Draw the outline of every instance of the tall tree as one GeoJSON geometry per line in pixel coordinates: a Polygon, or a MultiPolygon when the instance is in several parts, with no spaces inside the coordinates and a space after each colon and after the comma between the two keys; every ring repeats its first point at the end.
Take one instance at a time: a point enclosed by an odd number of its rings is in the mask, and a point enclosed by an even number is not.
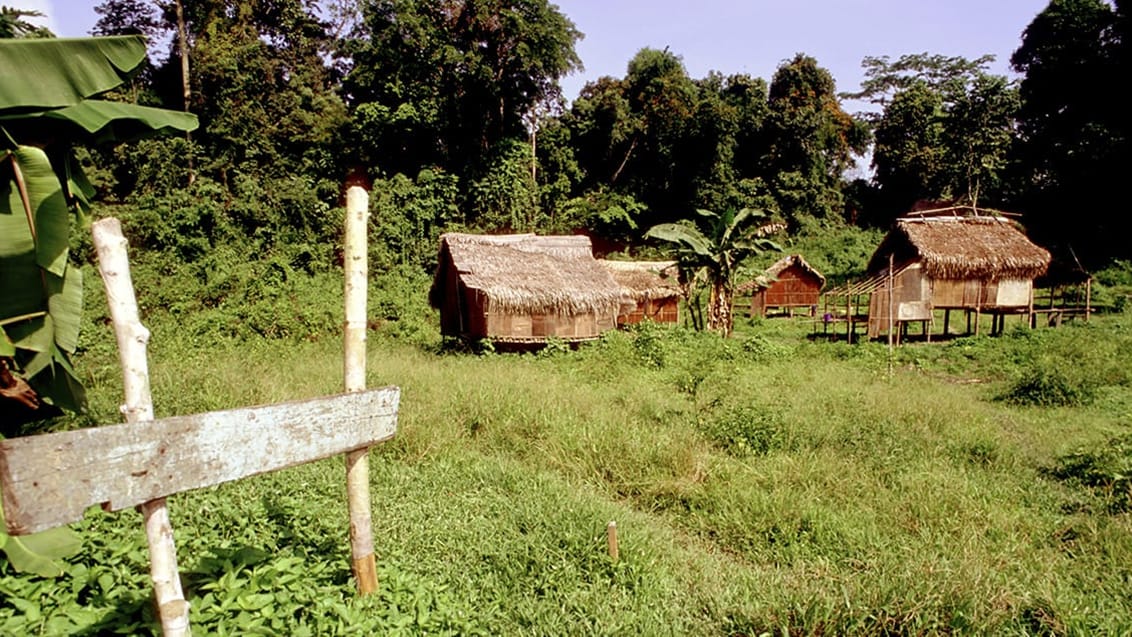
{"type": "Polygon", "coordinates": [[[360,0],[362,19],[347,49],[354,61],[343,87],[355,114],[355,131],[371,162],[388,171],[415,174],[422,166],[435,165],[460,173],[485,165],[497,144],[511,137],[526,138],[524,118],[538,103],[558,98],[557,80],[581,65],[573,44],[582,36],[556,6],[544,0],[360,0]]]}
{"type": "Polygon", "coordinates": [[[11,38],[35,38],[54,37],[53,33],[48,29],[28,21],[27,18],[40,18],[45,17],[43,13],[35,10],[24,10],[0,5],[0,39],[11,38]]]}
{"type": "Polygon", "coordinates": [[[974,59],[924,54],[908,54],[893,62],[887,57],[868,57],[863,62],[866,78],[860,92],[847,96],[871,101],[884,109],[870,118],[875,138],[873,157],[874,181],[880,191],[883,210],[872,219],[883,225],[921,199],[940,200],[964,199],[975,205],[982,199],[1001,204],[1004,196],[1002,185],[1014,132],[1018,101],[1017,87],[1002,76],[989,74],[986,67],[995,59],[989,55],[974,59]]]}
{"type": "Polygon", "coordinates": [[[841,212],[842,202],[840,193],[844,172],[854,165],[853,155],[863,153],[868,142],[868,133],[863,123],[853,118],[841,108],[832,75],[811,57],[799,54],[778,68],[769,86],[769,114],[767,124],[767,172],[774,176],[773,189],[781,210],[795,226],[804,217],[827,217],[841,212]]]}
{"type": "Polygon", "coordinates": [[[1021,204],[1042,240],[1056,248],[1072,249],[1084,259],[1096,262],[1108,257],[1132,254],[1122,237],[1124,224],[1122,207],[1114,203],[1125,199],[1122,187],[1129,163],[1129,132],[1122,100],[1113,98],[1113,86],[1129,76],[1126,2],[1117,3],[1117,10],[1102,0],[1052,0],[1025,29],[1021,45],[1010,58],[1014,69],[1024,75],[1021,86],[1019,163],[1024,170],[1027,187],[1021,204]],[[1066,214],[1072,213],[1072,221],[1067,223],[1066,214]]]}

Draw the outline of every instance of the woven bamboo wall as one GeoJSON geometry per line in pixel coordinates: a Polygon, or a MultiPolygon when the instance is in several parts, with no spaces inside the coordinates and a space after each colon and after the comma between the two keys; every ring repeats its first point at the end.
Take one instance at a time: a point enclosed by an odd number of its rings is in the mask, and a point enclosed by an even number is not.
{"type": "Polygon", "coordinates": [[[617,325],[631,325],[640,323],[647,319],[659,323],[679,323],[678,301],[676,297],[662,299],[639,301],[635,310],[630,313],[618,316],[617,325]]]}
{"type": "Polygon", "coordinates": [[[775,281],[767,288],[758,289],[752,294],[750,316],[765,316],[767,308],[793,308],[798,307],[815,308],[819,303],[822,281],[802,268],[792,265],[778,274],[775,281]]]}

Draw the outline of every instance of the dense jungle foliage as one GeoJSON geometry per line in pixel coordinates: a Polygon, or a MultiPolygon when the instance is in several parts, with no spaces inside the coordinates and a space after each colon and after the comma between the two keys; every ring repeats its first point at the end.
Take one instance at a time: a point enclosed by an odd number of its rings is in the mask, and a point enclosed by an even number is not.
{"type": "Polygon", "coordinates": [[[790,233],[813,227],[883,227],[918,201],[960,200],[1023,214],[1021,221],[1040,242],[1067,259],[1071,253],[1090,267],[1132,256],[1118,232],[1121,173],[1130,165],[1128,119],[1109,92],[1113,81],[1132,75],[1127,1],[1053,0],[1027,27],[1011,62],[1020,80],[990,74],[987,57],[971,60],[928,54],[865,58],[866,82],[852,97],[873,101],[877,110],[860,116],[845,112],[833,76],[815,59],[802,53],[781,65],[770,79],[744,75],[689,77],[677,51],[643,49],[627,62],[624,77],[600,77],[575,96],[561,96],[557,81],[582,64],[573,47],[582,33],[548,0],[355,0],[322,6],[305,0],[166,2],[107,0],[98,7],[97,35],[143,33],[151,42],[150,64],[117,99],[192,111],[201,127],[189,137],[91,151],[103,214],[130,216],[128,230],[141,250],[166,253],[181,263],[200,263],[230,249],[247,258],[275,258],[305,269],[332,267],[340,192],[348,173],[365,175],[373,184],[375,265],[431,268],[439,232],[455,228],[489,231],[588,232],[607,250],[638,249],[645,230],[658,223],[692,219],[694,210],[762,209],[789,223],[790,233]],[[847,181],[845,172],[871,148],[872,178],[847,181]]]}

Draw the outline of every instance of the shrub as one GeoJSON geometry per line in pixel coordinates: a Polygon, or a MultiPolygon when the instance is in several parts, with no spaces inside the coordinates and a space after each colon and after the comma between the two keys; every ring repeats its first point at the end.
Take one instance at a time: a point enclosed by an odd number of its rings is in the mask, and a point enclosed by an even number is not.
{"type": "Polygon", "coordinates": [[[1006,391],[1000,398],[1008,403],[1016,405],[1050,407],[1087,405],[1093,401],[1097,392],[1097,383],[1091,379],[1075,374],[1057,366],[1043,364],[1039,362],[1031,365],[1006,391]]]}
{"type": "Polygon", "coordinates": [[[701,429],[710,440],[722,449],[736,456],[757,455],[765,455],[773,451],[789,447],[789,440],[783,416],[777,409],[751,405],[742,405],[725,409],[720,413],[709,416],[701,429]]]}

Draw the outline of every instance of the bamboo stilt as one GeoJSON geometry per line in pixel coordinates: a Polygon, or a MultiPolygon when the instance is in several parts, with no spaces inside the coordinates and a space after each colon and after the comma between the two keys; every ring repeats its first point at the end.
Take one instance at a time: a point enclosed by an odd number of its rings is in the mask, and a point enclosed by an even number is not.
{"type": "MultiPolygon", "coordinates": [[[[128,423],[150,421],[154,418],[148,373],[146,349],[150,333],[140,322],[128,263],[127,244],[117,218],[107,218],[93,223],[92,234],[117,340],[119,355],[123,371],[125,400],[121,409],[128,423]]],[[[189,636],[189,606],[184,597],[177,569],[177,559],[168,512],[164,497],[144,503],[139,507],[143,515],[150,555],[150,572],[163,633],[167,637],[189,636]]]]}

